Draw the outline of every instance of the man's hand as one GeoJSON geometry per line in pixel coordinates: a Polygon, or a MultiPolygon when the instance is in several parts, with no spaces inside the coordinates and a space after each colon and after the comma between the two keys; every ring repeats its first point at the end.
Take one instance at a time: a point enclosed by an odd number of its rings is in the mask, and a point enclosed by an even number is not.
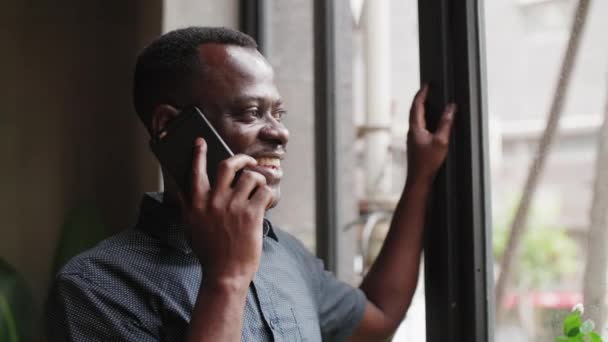
{"type": "Polygon", "coordinates": [[[221,162],[218,168],[215,187],[211,189],[208,178],[206,160],[207,146],[203,138],[198,138],[195,143],[195,149],[192,169],[192,196],[186,199],[180,194],[183,220],[187,227],[191,245],[203,268],[203,277],[186,337],[186,341],[240,341],[247,293],[254,275],[258,268],[262,250],[262,229],[264,213],[272,199],[271,190],[267,187],[265,177],[258,173],[244,169],[235,183],[235,177],[238,171],[248,166],[257,165],[255,159],[245,155],[237,155],[221,162]]]}
{"type": "Polygon", "coordinates": [[[429,87],[425,84],[418,92],[413,101],[410,113],[410,125],[408,135],[408,181],[430,183],[438,170],[445,160],[448,150],[449,141],[456,105],[452,103],[446,106],[441,118],[436,132],[432,133],[428,131],[426,123],[425,103],[429,87]]]}
{"type": "Polygon", "coordinates": [[[272,197],[271,191],[266,185],[265,177],[255,171],[243,170],[236,183],[232,184],[238,171],[247,167],[256,165],[255,159],[245,155],[236,155],[219,163],[216,187],[211,190],[206,169],[206,158],[207,146],[203,138],[198,138],[195,143],[192,178],[192,198],[185,199],[180,195],[183,219],[188,229],[188,235],[194,252],[198,257],[204,270],[204,278],[202,286],[216,288],[246,291],[258,267],[262,249],[262,229],[265,210],[270,204],[272,197]]]}

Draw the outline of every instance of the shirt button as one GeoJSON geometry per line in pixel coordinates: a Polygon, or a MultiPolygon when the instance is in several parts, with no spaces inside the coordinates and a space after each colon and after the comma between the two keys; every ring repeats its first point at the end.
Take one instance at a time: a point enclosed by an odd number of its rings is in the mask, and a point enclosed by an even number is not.
{"type": "Polygon", "coordinates": [[[277,320],[275,319],[270,319],[269,324],[270,328],[273,330],[277,329],[276,328],[277,320]]]}

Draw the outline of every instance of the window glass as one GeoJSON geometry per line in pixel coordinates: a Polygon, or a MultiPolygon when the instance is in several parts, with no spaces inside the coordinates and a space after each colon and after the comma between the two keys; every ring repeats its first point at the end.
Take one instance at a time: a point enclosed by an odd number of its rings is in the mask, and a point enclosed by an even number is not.
{"type": "Polygon", "coordinates": [[[603,124],[608,116],[608,46],[605,41],[608,23],[603,17],[608,11],[608,1],[592,2],[586,15],[576,9],[588,1],[561,0],[494,0],[485,2],[485,11],[490,130],[490,140],[494,247],[497,290],[496,341],[551,341],[563,333],[561,323],[576,304],[585,303],[583,319],[591,318],[595,323],[595,330],[605,337],[606,281],[606,248],[608,225],[608,165],[607,126],[603,124]],[[581,27],[580,44],[566,53],[574,23],[581,27]],[[551,139],[543,139],[547,134],[549,117],[556,117],[557,128],[551,139]],[[561,68],[568,56],[573,56],[571,76],[561,68]],[[527,219],[514,224],[517,212],[527,219]],[[565,86],[563,92],[557,91],[559,82],[565,86]],[[529,195],[529,206],[522,199],[529,195]],[[512,234],[521,228],[522,235],[512,234]]]}
{"type": "Polygon", "coordinates": [[[269,211],[269,215],[273,223],[297,237],[314,253],[315,249],[316,225],[315,206],[314,105],[313,86],[314,82],[313,33],[313,9],[311,1],[295,0],[283,0],[279,1],[268,1],[266,7],[266,20],[267,32],[265,53],[274,70],[276,82],[288,113],[283,120],[290,132],[290,136],[285,160],[281,162],[285,174],[281,182],[282,199],[274,210],[269,211]]]}
{"type": "MultiPolygon", "coordinates": [[[[406,136],[408,128],[408,118],[411,101],[419,86],[418,16],[417,1],[360,1],[352,0],[351,5],[353,12],[353,113],[358,135],[354,143],[357,158],[356,171],[356,194],[359,201],[360,220],[356,227],[359,233],[358,250],[355,260],[355,272],[363,277],[378,253],[388,230],[392,213],[404,187],[406,176],[406,136]]],[[[406,318],[394,336],[392,341],[425,341],[425,318],[423,276],[421,274],[418,288],[406,318]]]]}

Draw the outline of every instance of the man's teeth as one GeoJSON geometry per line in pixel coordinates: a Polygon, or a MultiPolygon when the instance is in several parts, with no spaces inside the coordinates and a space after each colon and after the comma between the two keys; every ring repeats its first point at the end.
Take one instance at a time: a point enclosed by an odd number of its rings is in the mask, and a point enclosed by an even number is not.
{"type": "Polygon", "coordinates": [[[259,166],[268,167],[280,168],[281,161],[277,158],[258,158],[256,159],[259,166]]]}

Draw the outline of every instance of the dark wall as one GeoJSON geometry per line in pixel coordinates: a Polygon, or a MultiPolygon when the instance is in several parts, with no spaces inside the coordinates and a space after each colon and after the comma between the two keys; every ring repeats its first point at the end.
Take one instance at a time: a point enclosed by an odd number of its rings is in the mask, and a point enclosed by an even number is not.
{"type": "Polygon", "coordinates": [[[124,229],[134,222],[139,199],[143,191],[155,190],[158,185],[158,169],[147,149],[147,136],[131,105],[131,86],[132,68],[136,54],[143,44],[161,31],[162,1],[90,1],[38,2],[13,0],[3,4],[0,16],[0,40],[3,44],[0,60],[0,186],[0,214],[1,218],[0,256],[16,267],[24,276],[35,293],[37,302],[41,302],[50,278],[50,267],[60,227],[70,209],[84,202],[92,202],[100,211],[104,223],[113,231],[124,229]]]}

